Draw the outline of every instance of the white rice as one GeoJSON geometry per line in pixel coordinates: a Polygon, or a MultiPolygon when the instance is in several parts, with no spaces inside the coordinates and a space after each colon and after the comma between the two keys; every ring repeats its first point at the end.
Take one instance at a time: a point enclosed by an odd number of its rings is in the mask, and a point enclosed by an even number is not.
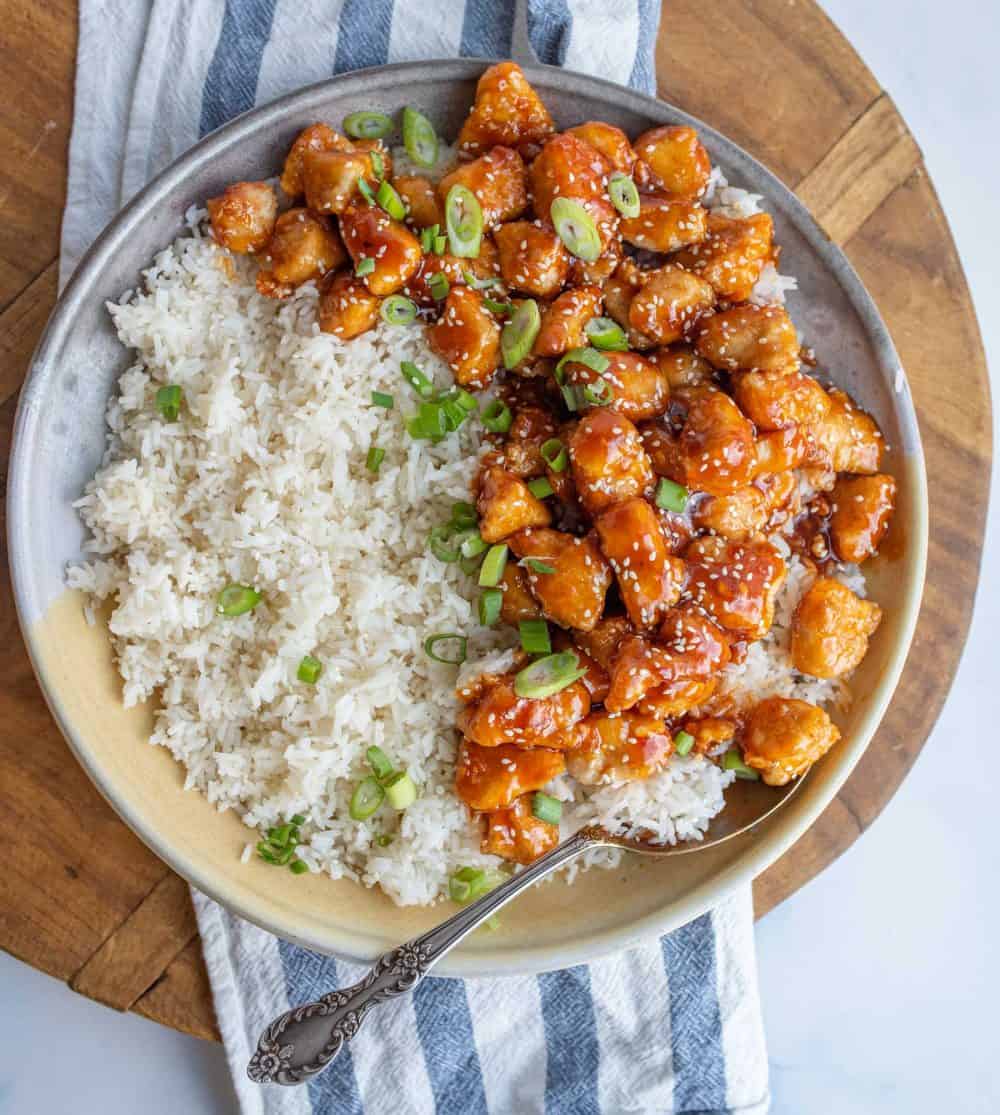
{"type": "MultiPolygon", "coordinates": [[[[401,360],[412,359],[441,387],[451,383],[450,373],[424,342],[423,329],[380,327],[346,344],[317,330],[315,285],[308,283],[282,304],[256,294],[253,261],[223,253],[203,231],[204,213],[191,211],[189,232],[156,256],[141,289],[108,306],[123,344],[137,353],[106,413],[111,435],[105,461],[77,505],[90,534],[86,562],[68,570],[68,583],[95,601],[111,600],[110,626],[127,705],[157,701],[152,743],[167,748],[187,769],[186,786],[204,793],[220,810],[232,809],[259,834],[299,812],[307,818],[298,855],[312,870],[379,886],[399,904],[426,904],[446,893],[448,876],[460,866],[496,864],[479,850],[479,832],[453,791],[457,668],[432,662],[421,649],[427,634],[469,632],[469,660],[462,681],[486,667],[503,669],[515,634],[481,629],[475,619],[475,581],[431,556],[426,543],[430,528],[449,519],[453,501],[467,499],[480,445],[474,421],[435,446],[406,437],[401,420],[415,406],[398,370],[401,360]],[[371,745],[379,745],[422,789],[417,801],[401,815],[385,807],[364,823],[349,818],[352,789],[369,771],[363,756],[371,745]],[[232,619],[215,614],[217,594],[229,582],[256,586],[264,599],[251,613],[232,619]],[[183,387],[185,408],[179,422],[164,423],[153,404],[157,389],[168,382],[183,387]],[[319,657],[325,668],[315,687],[298,682],[296,670],[305,653],[319,657]],[[365,470],[366,453],[374,443],[387,451],[377,477],[365,470]],[[397,404],[389,413],[369,404],[373,389],[394,394],[397,404]]],[[[547,788],[564,801],[563,832],[596,821],[616,829],[638,824],[669,842],[699,837],[724,804],[723,791],[734,776],[702,758],[675,758],[650,780],[585,789],[564,776],[547,788]]],[[[738,698],[778,693],[820,702],[845,700],[843,684],[801,678],[788,660],[789,619],[809,576],[794,557],[772,631],[722,682],[738,698]]],[[[757,199],[715,175],[708,202],[740,214],[755,211],[757,199]]],[[[774,273],[760,279],[778,302],[795,282],[774,273]]],[[[615,864],[618,853],[591,854],[589,863],[615,864]]],[[[255,855],[252,840],[241,851],[244,863],[255,855]]]]}

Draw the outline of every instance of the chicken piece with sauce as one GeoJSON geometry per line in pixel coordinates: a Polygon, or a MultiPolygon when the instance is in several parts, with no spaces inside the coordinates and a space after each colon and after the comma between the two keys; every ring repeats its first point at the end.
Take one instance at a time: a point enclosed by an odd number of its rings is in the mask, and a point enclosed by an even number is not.
{"type": "Polygon", "coordinates": [[[327,219],[302,208],[292,208],[278,216],[273,233],[263,254],[262,263],[256,278],[256,289],[265,296],[279,299],[289,297],[296,287],[311,280],[318,279],[346,262],[347,256],[339,237],[327,219]]]}
{"type": "Polygon", "coordinates": [[[800,364],[798,335],[785,309],[778,306],[741,305],[712,315],[702,323],[696,339],[696,351],[718,369],[733,371],[796,371],[800,364]]]}
{"type": "Polygon", "coordinates": [[[877,604],[859,597],[843,584],[833,578],[819,577],[802,597],[797,606],[792,621],[790,652],[795,667],[802,673],[821,678],[839,677],[855,669],[867,653],[870,638],[880,624],[882,610],[877,604]]]}
{"type": "Polygon", "coordinates": [[[732,218],[711,212],[707,217],[705,234],[700,242],[679,252],[675,258],[678,263],[710,283],[718,297],[733,302],[742,302],[749,299],[765,265],[773,256],[773,221],[769,214],[762,213],[743,218],[732,218]]]}
{"type": "Polygon", "coordinates": [[[510,673],[490,680],[475,699],[460,712],[459,725],[467,739],[485,747],[494,747],[506,743],[528,748],[543,747],[559,750],[568,750],[577,745],[578,735],[574,730],[575,725],[589,713],[591,704],[589,691],[579,680],[551,696],[543,698],[519,697],[515,691],[516,673],[510,673]]]}
{"type": "Polygon", "coordinates": [[[466,739],[460,744],[456,765],[456,795],[474,811],[493,812],[510,807],[521,796],[543,787],[553,779],[564,773],[567,764],[563,752],[540,747],[526,750],[509,743],[487,748],[466,739]]]}
{"type": "Polygon", "coordinates": [[[481,206],[484,228],[491,229],[521,216],[529,205],[527,171],[520,155],[510,147],[496,146],[485,155],[468,163],[462,164],[441,179],[437,192],[443,206],[453,185],[462,185],[472,191],[481,206]]]}
{"type": "Polygon", "coordinates": [[[605,408],[599,408],[584,414],[570,436],[568,446],[573,477],[580,500],[590,514],[595,515],[613,503],[647,493],[653,487],[653,470],[637,429],[627,418],[605,408]]]}
{"type": "Polygon", "coordinates": [[[369,261],[370,270],[362,277],[365,284],[374,295],[384,296],[399,291],[413,278],[421,262],[421,250],[419,241],[403,223],[395,220],[378,207],[361,204],[352,204],[340,214],[340,229],[344,244],[352,259],[356,271],[363,260],[369,261]]]}
{"type": "Polygon", "coordinates": [[[490,382],[500,363],[500,328],[484,304],[482,295],[477,291],[462,286],[452,288],[447,295],[441,317],[427,328],[427,339],[430,346],[450,367],[458,384],[465,387],[481,388],[490,382]]]}
{"type": "Polygon", "coordinates": [[[764,782],[773,786],[781,786],[801,776],[839,740],[840,732],[823,709],[797,699],[773,697],[759,702],[750,710],[740,742],[744,762],[753,769],[760,771],[764,782]]]}
{"type": "Polygon", "coordinates": [[[580,725],[580,745],[566,756],[568,772],[584,785],[595,785],[612,781],[630,781],[646,779],[663,766],[674,750],[673,740],[663,721],[637,712],[612,713],[607,711],[591,713],[580,725]]]}
{"type": "Polygon", "coordinates": [[[237,254],[256,253],[262,251],[271,239],[277,219],[277,198],[271,186],[264,182],[239,182],[227,187],[221,196],[206,200],[213,237],[220,245],[237,254]]]}
{"type": "Polygon", "coordinates": [[[584,631],[591,630],[601,618],[606,594],[612,579],[612,570],[592,536],[581,538],[559,531],[541,528],[525,530],[509,537],[508,542],[512,552],[521,559],[532,592],[546,617],[562,626],[584,631]]]}
{"type": "Polygon", "coordinates": [[[506,860],[525,865],[530,864],[557,845],[559,838],[559,826],[535,817],[532,807],[532,794],[525,794],[516,800],[510,807],[487,814],[484,818],[485,831],[481,847],[482,853],[495,855],[506,860]]]}
{"type": "Polygon", "coordinates": [[[477,153],[494,144],[513,146],[541,141],[555,131],[551,116],[517,64],[507,61],[490,66],[478,80],[474,104],[459,134],[458,145],[462,150],[477,153]]]}
{"type": "Polygon", "coordinates": [[[758,640],[767,633],[773,623],[775,599],[786,575],[786,564],[773,544],[765,540],[756,540],[743,543],[731,542],[715,536],[703,536],[694,540],[684,552],[688,575],[687,591],[695,603],[706,610],[724,629],[758,640]]]}
{"type": "Polygon", "coordinates": [[[876,553],[887,531],[894,508],[897,486],[894,478],[888,475],[844,476],[838,479],[831,493],[833,509],[830,519],[830,535],[834,550],[842,561],[859,564],[876,553]]]}

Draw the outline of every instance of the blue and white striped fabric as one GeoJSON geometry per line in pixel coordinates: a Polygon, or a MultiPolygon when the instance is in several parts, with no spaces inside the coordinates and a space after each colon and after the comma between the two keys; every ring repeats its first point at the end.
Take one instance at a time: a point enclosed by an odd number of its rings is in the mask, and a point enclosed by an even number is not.
{"type": "MultiPolygon", "coordinates": [[[[252,1115],[623,1115],[627,1113],[764,1113],[768,1107],[767,1066],[757,989],[749,890],[658,942],[588,965],[542,975],[498,980],[428,980],[409,998],[373,1014],[349,1051],[307,1089],[258,1088],[247,1080],[244,1069],[263,1025],[287,1007],[357,980],[363,969],[294,947],[242,921],[200,894],[194,898],[218,1015],[243,1113],[252,1115]]],[[[512,57],[558,64],[655,92],[653,49],[660,4],[657,0],[81,0],[75,113],[60,263],[64,281],[96,233],[132,195],[175,156],[233,116],[301,85],[350,69],[427,56],[512,57]]]]}

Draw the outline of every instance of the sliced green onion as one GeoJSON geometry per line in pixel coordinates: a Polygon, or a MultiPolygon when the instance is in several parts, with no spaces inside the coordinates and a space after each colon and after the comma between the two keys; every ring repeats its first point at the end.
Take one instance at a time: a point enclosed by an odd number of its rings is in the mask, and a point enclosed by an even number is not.
{"type": "Polygon", "coordinates": [[[465,661],[467,656],[467,637],[454,633],[438,633],[427,638],[423,645],[425,653],[434,661],[446,664],[459,665],[465,661]],[[447,641],[457,641],[457,649],[454,656],[444,656],[437,654],[434,648],[440,643],[447,641]]]}
{"type": "Polygon", "coordinates": [[[580,347],[568,351],[561,357],[556,366],[553,374],[557,383],[562,386],[565,382],[565,374],[563,370],[568,364],[578,363],[601,375],[610,367],[610,360],[595,348],[589,347],[580,347]]]}
{"type": "Polygon", "coordinates": [[[471,288],[477,290],[485,290],[501,284],[502,280],[495,276],[479,278],[471,271],[467,269],[462,272],[466,284],[471,288]]]}
{"type": "Polygon", "coordinates": [[[438,224],[422,229],[420,233],[420,240],[422,251],[426,254],[432,254],[434,239],[439,230],[438,224]]]}
{"type": "Polygon", "coordinates": [[[682,756],[686,756],[691,750],[695,742],[693,735],[683,730],[678,732],[674,739],[674,745],[676,754],[682,756]]]}
{"type": "Polygon", "coordinates": [[[386,754],[380,747],[373,745],[366,750],[366,759],[374,774],[380,781],[385,779],[394,773],[394,767],[386,754]]]}
{"type": "Polygon", "coordinates": [[[355,269],[355,275],[360,278],[368,275],[374,272],[375,268],[375,260],[370,257],[362,257],[358,262],[355,269]]]}
{"type": "Polygon", "coordinates": [[[536,573],[545,575],[554,574],[556,571],[554,567],[535,557],[524,557],[518,564],[536,573]]]}
{"type": "Polygon", "coordinates": [[[586,403],[593,406],[605,406],[614,401],[614,392],[610,384],[600,376],[595,381],[583,385],[583,398],[586,403]]]}
{"type": "Polygon", "coordinates": [[[392,807],[398,811],[403,811],[416,800],[418,793],[417,788],[408,772],[402,771],[390,776],[384,783],[387,800],[392,807]]]}
{"type": "Polygon", "coordinates": [[[580,410],[582,405],[584,404],[583,391],[579,385],[574,385],[566,384],[561,387],[561,393],[565,404],[568,410],[574,413],[580,410]]]}
{"type": "Polygon", "coordinates": [[[431,275],[427,281],[428,288],[433,298],[437,301],[441,301],[446,298],[450,290],[450,284],[446,274],[443,272],[436,272],[431,275]]]}
{"type": "Polygon", "coordinates": [[[556,197],[551,204],[550,215],[557,234],[571,254],[587,262],[595,262],[601,254],[601,240],[596,226],[592,218],[584,206],[578,202],[564,197],[556,197]]]}
{"type": "Polygon", "coordinates": [[[442,255],[445,253],[447,246],[447,237],[443,234],[437,234],[433,239],[433,252],[438,255],[442,255]]]}
{"type": "Polygon", "coordinates": [[[380,781],[375,776],[368,776],[359,783],[355,789],[350,802],[349,811],[351,818],[357,821],[363,821],[375,813],[382,803],[385,797],[385,791],[380,781]]]}
{"type": "Polygon", "coordinates": [[[470,866],[459,869],[449,878],[449,895],[452,900],[461,904],[473,901],[497,886],[509,877],[506,873],[494,868],[479,869],[470,866]]]}
{"type": "Polygon", "coordinates": [[[484,541],[477,530],[469,530],[460,543],[460,549],[463,557],[471,558],[483,553],[489,548],[489,544],[484,541]]]}
{"type": "Polygon", "coordinates": [[[639,216],[641,208],[638,190],[632,178],[620,171],[611,175],[608,186],[608,192],[612,203],[619,213],[626,218],[634,218],[639,216]]]}
{"type": "Polygon", "coordinates": [[[451,254],[460,258],[477,258],[480,252],[484,221],[481,206],[474,193],[467,187],[461,184],[455,184],[449,189],[445,204],[446,228],[451,254]]]}
{"type": "Polygon", "coordinates": [[[587,324],[585,328],[586,335],[594,347],[603,351],[627,351],[629,346],[626,333],[619,324],[609,317],[602,317],[592,318],[587,324]]]}
{"type": "Polygon", "coordinates": [[[417,307],[410,299],[398,294],[388,296],[381,304],[380,314],[383,321],[390,325],[401,326],[412,323],[417,318],[417,307]]]}
{"type": "Polygon", "coordinates": [[[452,432],[458,429],[469,417],[468,413],[455,397],[448,395],[440,399],[438,404],[443,412],[447,431],[452,432]]]}
{"type": "Polygon", "coordinates": [[[403,361],[400,366],[403,376],[422,399],[430,399],[434,393],[434,388],[431,382],[418,366],[409,361],[403,361]]]}
{"type": "Polygon", "coordinates": [[[218,596],[216,609],[218,613],[232,617],[244,614],[252,610],[262,599],[262,594],[250,586],[231,583],[221,590],[218,596]]]}
{"type": "Polygon", "coordinates": [[[394,405],[394,397],[390,394],[378,391],[371,391],[371,401],[373,405],[389,410],[393,409],[394,405]]]}
{"type": "Polygon", "coordinates": [[[534,817],[546,823],[558,825],[561,819],[563,806],[561,801],[538,790],[532,797],[532,812],[534,817]]]}
{"type": "Polygon", "coordinates": [[[306,820],[305,816],[300,814],[296,814],[292,816],[291,821],[292,825],[296,826],[300,826],[304,824],[306,820]]]}
{"type": "Polygon", "coordinates": [[[454,392],[454,396],[457,403],[468,413],[476,412],[478,409],[478,403],[471,393],[462,388],[457,388],[454,392]]]}
{"type": "Polygon", "coordinates": [[[385,137],[392,129],[392,121],[389,116],[371,111],[358,111],[348,115],[343,122],[343,128],[347,135],[356,139],[379,139],[385,137]]]}
{"type": "Polygon", "coordinates": [[[368,152],[371,161],[373,172],[377,180],[380,182],[385,178],[385,164],[381,153],[377,149],[373,149],[368,152]]]}
{"type": "Polygon", "coordinates": [[[508,548],[506,544],[500,543],[491,546],[481,566],[478,581],[479,587],[494,587],[499,584],[506,566],[508,555],[508,548]]]}
{"type": "Polygon", "coordinates": [[[562,441],[557,438],[551,438],[544,442],[540,449],[541,455],[546,464],[553,472],[560,473],[566,469],[568,462],[568,453],[562,441]]]}
{"type": "Polygon", "coordinates": [[[516,695],[520,697],[540,699],[545,698],[563,690],[585,675],[587,671],[579,668],[579,660],[573,651],[563,651],[539,659],[523,669],[516,675],[514,685],[516,695]]]}
{"type": "Polygon", "coordinates": [[[395,838],[393,834],[388,834],[382,833],[375,837],[375,843],[380,847],[386,847],[392,844],[395,838]]]}
{"type": "Polygon", "coordinates": [[[431,167],[436,163],[438,154],[438,138],[434,127],[427,117],[412,107],[407,106],[403,111],[402,128],[404,145],[410,158],[420,166],[431,167]]]}
{"type": "Polygon", "coordinates": [[[463,557],[459,563],[459,567],[465,574],[470,575],[476,574],[481,562],[481,554],[470,558],[463,557]]]}
{"type": "Polygon", "coordinates": [[[519,632],[522,649],[528,654],[550,654],[552,649],[548,626],[544,619],[521,619],[519,623],[519,632]]]}
{"type": "Polygon", "coordinates": [[[418,413],[421,424],[431,438],[444,436],[448,431],[448,424],[444,408],[439,402],[426,402],[420,404],[418,413]]]}
{"type": "Polygon", "coordinates": [[[746,765],[743,759],[742,754],[738,746],[734,745],[724,754],[722,765],[724,770],[733,771],[738,779],[759,781],[760,773],[746,765]]]}
{"type": "Polygon", "coordinates": [[[501,335],[501,350],[505,368],[513,369],[530,353],[541,327],[541,316],[535,300],[527,299],[518,304],[504,328],[501,335]]]}
{"type": "Polygon", "coordinates": [[[305,655],[301,660],[297,669],[297,676],[298,680],[306,684],[315,684],[321,675],[323,670],[323,665],[318,659],[311,655],[305,655]]]}
{"type": "Polygon", "coordinates": [[[539,477],[528,482],[527,486],[532,495],[537,499],[544,499],[554,494],[554,490],[549,480],[545,477],[539,477]]]}
{"type": "Polygon", "coordinates": [[[357,184],[358,189],[369,205],[375,206],[376,202],[376,197],[374,192],[365,178],[359,178],[357,184]]]}
{"type": "Polygon", "coordinates": [[[438,525],[431,530],[428,539],[428,543],[432,553],[439,560],[446,563],[453,563],[458,561],[461,555],[460,547],[450,540],[453,539],[453,532],[450,525],[446,526],[438,525]]]}
{"type": "Polygon", "coordinates": [[[498,399],[494,399],[484,409],[481,416],[482,423],[487,430],[493,433],[504,433],[509,430],[513,420],[512,412],[507,404],[498,399]]]}
{"type": "Polygon", "coordinates": [[[406,215],[406,209],[400,196],[395,189],[387,180],[383,180],[379,185],[376,195],[376,200],[378,204],[389,216],[398,221],[402,221],[406,215]]]}
{"type": "Polygon", "coordinates": [[[293,859],[289,864],[289,868],[292,873],[296,875],[300,875],[308,872],[309,868],[307,864],[301,860],[297,859],[293,859]]]}
{"type": "Polygon", "coordinates": [[[369,448],[366,458],[366,469],[372,473],[378,473],[381,465],[385,457],[385,449],[377,446],[373,446],[369,448]]]}
{"type": "Polygon", "coordinates": [[[483,301],[484,306],[493,313],[506,316],[512,313],[514,308],[512,303],[495,300],[484,296],[483,301]]]}
{"type": "Polygon", "coordinates": [[[177,421],[183,397],[181,386],[176,385],[166,385],[157,390],[155,398],[155,405],[162,416],[169,422],[177,421]]]}
{"type": "Polygon", "coordinates": [[[474,505],[466,501],[456,501],[452,506],[452,515],[451,522],[459,529],[475,526],[477,522],[477,513],[474,505]]]}
{"type": "Polygon", "coordinates": [[[689,498],[689,493],[687,488],[667,478],[661,478],[658,484],[655,495],[655,501],[658,507],[678,513],[682,513],[686,508],[689,498]]]}
{"type": "Polygon", "coordinates": [[[485,588],[480,595],[478,603],[479,622],[484,626],[493,626],[499,618],[502,606],[503,592],[500,588],[485,588]]]}

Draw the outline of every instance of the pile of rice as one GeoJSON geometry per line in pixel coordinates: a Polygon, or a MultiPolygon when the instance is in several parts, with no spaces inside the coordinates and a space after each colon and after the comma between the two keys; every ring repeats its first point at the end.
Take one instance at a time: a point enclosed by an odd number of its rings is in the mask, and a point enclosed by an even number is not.
{"type": "MultiPolygon", "coordinates": [[[[127,705],[157,699],[152,743],[166,748],[187,768],[186,784],[261,833],[299,812],[307,818],[298,855],[311,869],[381,887],[399,904],[426,904],[446,893],[448,876],[461,866],[497,863],[479,851],[479,830],[453,792],[457,668],[432,662],[421,647],[429,633],[464,632],[472,666],[511,647],[516,635],[478,626],[475,579],[431,556],[428,531],[449,519],[453,502],[468,499],[480,446],[476,421],[436,445],[411,440],[402,429],[411,394],[398,373],[401,360],[414,360],[441,388],[452,383],[447,367],[426,346],[421,328],[380,327],[347,343],[318,331],[313,283],[280,304],[255,293],[253,261],[222,252],[206,234],[203,211],[191,211],[188,232],[157,256],[140,289],[109,305],[121,342],[137,354],[108,407],[109,443],[105,461],[77,506],[90,533],[86,562],[69,569],[68,582],[95,602],[111,600],[110,626],[127,705]],[[363,756],[374,743],[420,786],[419,799],[401,815],[386,806],[364,823],[351,820],[347,806],[356,783],[370,773],[363,756]],[[256,585],[264,599],[253,612],[234,619],[216,615],[217,593],[229,582],[256,585]],[[163,422],[154,404],[155,391],[166,383],[181,385],[185,403],[179,422],[163,422]],[[297,681],[298,662],[308,653],[322,660],[324,672],[314,687],[297,681]],[[386,451],[377,476],[365,470],[366,453],[375,443],[386,451]],[[372,390],[392,393],[398,404],[389,413],[370,404],[372,390]]],[[[720,808],[731,774],[697,757],[674,757],[661,774],[645,782],[585,789],[562,777],[548,789],[565,801],[565,833],[594,820],[615,828],[638,824],[667,841],[699,837],[720,808]]],[[[845,699],[839,684],[798,677],[788,657],[788,623],[810,575],[793,556],[773,630],[724,681],[737,693],[794,695],[816,702],[845,699]]],[[[757,199],[714,176],[709,202],[734,212],[755,212],[757,199]]],[[[758,296],[779,302],[795,282],[775,273],[763,275],[758,296]]],[[[614,863],[615,854],[596,853],[590,862],[614,863]]]]}

